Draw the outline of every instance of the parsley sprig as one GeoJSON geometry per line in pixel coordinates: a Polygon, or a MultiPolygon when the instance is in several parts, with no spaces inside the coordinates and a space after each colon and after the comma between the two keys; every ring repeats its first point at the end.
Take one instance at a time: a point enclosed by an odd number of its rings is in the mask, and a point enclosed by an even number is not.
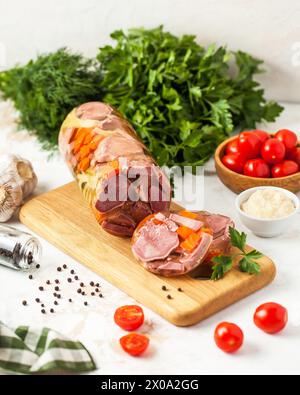
{"type": "Polygon", "coordinates": [[[243,232],[238,232],[235,228],[230,227],[230,236],[232,245],[240,250],[240,252],[236,254],[231,256],[225,255],[220,255],[213,258],[212,260],[215,264],[213,267],[213,272],[211,278],[213,280],[218,280],[224,277],[224,275],[232,269],[233,265],[233,259],[236,257],[240,257],[238,266],[241,271],[251,274],[258,274],[260,271],[260,266],[256,260],[260,259],[263,255],[262,253],[254,249],[248,252],[246,250],[246,245],[247,235],[243,232]]]}

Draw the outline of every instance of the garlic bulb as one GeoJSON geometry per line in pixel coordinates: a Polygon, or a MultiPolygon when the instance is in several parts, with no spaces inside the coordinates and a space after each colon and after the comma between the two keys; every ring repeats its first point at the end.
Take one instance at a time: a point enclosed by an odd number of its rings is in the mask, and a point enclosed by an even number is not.
{"type": "Polygon", "coordinates": [[[14,174],[9,172],[4,174],[0,175],[0,222],[5,222],[10,219],[17,210],[22,203],[23,195],[22,188],[14,177],[14,174]]]}
{"type": "Polygon", "coordinates": [[[8,173],[12,173],[16,181],[22,189],[23,195],[23,200],[27,197],[32,193],[35,188],[37,184],[37,177],[30,162],[27,160],[15,155],[11,154],[0,155],[0,175],[8,173]]]}

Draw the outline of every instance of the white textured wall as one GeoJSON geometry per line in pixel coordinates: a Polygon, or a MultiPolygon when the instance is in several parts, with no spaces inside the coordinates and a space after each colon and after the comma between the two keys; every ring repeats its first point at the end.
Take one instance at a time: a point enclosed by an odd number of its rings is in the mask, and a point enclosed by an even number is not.
{"type": "Polygon", "coordinates": [[[52,51],[61,46],[67,46],[91,56],[95,55],[97,48],[109,41],[109,33],[116,29],[141,26],[152,27],[162,24],[176,34],[189,33],[195,34],[200,42],[206,44],[214,41],[220,44],[226,44],[233,49],[243,49],[265,60],[268,74],[260,77],[267,91],[267,97],[284,100],[300,101],[300,0],[131,0],[0,0],[0,68],[9,67],[18,62],[22,63],[32,57],[38,52],[52,51]]]}

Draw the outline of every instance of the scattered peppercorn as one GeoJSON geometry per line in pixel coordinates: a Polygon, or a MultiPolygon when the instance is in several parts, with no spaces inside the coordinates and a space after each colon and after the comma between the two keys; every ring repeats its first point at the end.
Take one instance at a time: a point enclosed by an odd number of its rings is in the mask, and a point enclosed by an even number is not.
{"type": "Polygon", "coordinates": [[[61,267],[57,267],[57,271],[59,272],[63,269],[61,267]]]}
{"type": "Polygon", "coordinates": [[[82,292],[80,288],[77,290],[77,293],[81,294],[80,293],[82,292]]]}
{"type": "Polygon", "coordinates": [[[92,280],[90,283],[90,286],[94,286],[94,282],[92,280]]]}
{"type": "Polygon", "coordinates": [[[99,293],[97,292],[100,292],[99,288],[97,288],[96,287],[95,292],[99,293]]]}
{"type": "Polygon", "coordinates": [[[83,296],[87,295],[86,294],[84,291],[80,294],[83,296]]]}
{"type": "Polygon", "coordinates": [[[27,301],[25,300],[23,300],[22,303],[25,307],[27,305],[27,301]]]}
{"type": "Polygon", "coordinates": [[[61,297],[61,295],[59,294],[57,294],[57,298],[60,299],[61,297]]]}
{"type": "Polygon", "coordinates": [[[52,307],[50,310],[51,313],[54,313],[54,309],[52,307]]]}
{"type": "Polygon", "coordinates": [[[95,293],[93,292],[91,292],[91,296],[95,296],[95,293]]]}
{"type": "Polygon", "coordinates": [[[167,291],[167,288],[164,284],[161,289],[164,291],[167,291]]]}
{"type": "Polygon", "coordinates": [[[79,280],[78,276],[75,276],[74,278],[76,281],[79,280]]]}
{"type": "Polygon", "coordinates": [[[34,300],[38,303],[40,303],[40,299],[38,298],[37,298],[34,300]]]}
{"type": "Polygon", "coordinates": [[[80,284],[81,287],[84,287],[84,283],[82,281],[80,284]]]}
{"type": "Polygon", "coordinates": [[[45,307],[45,305],[43,304],[41,304],[41,307],[45,307]]]}
{"type": "Polygon", "coordinates": [[[103,297],[102,293],[100,293],[99,296],[101,299],[103,297]]]}
{"type": "Polygon", "coordinates": [[[47,280],[46,283],[48,285],[52,284],[51,283],[50,280],[47,280]]]}
{"type": "Polygon", "coordinates": [[[56,292],[54,292],[53,295],[55,298],[57,296],[56,292]]]}
{"type": "Polygon", "coordinates": [[[179,293],[180,292],[183,292],[182,288],[178,288],[179,293]]]}
{"type": "Polygon", "coordinates": [[[73,269],[69,272],[72,274],[75,274],[75,271],[73,269]]]}
{"type": "Polygon", "coordinates": [[[98,283],[95,284],[96,287],[100,287],[100,284],[98,283]]]}
{"type": "Polygon", "coordinates": [[[67,265],[65,263],[63,266],[64,269],[67,269],[67,265]]]}
{"type": "Polygon", "coordinates": [[[73,279],[69,278],[66,280],[70,283],[73,281],[71,280],[73,279]]]}
{"type": "Polygon", "coordinates": [[[59,287],[57,285],[55,288],[55,291],[59,291],[59,287]]]}
{"type": "Polygon", "coordinates": [[[28,277],[31,281],[33,279],[33,275],[30,274],[28,277]]]}
{"type": "Polygon", "coordinates": [[[168,294],[167,297],[168,299],[172,299],[172,296],[168,294]]]}
{"type": "Polygon", "coordinates": [[[84,304],[86,307],[88,304],[88,302],[85,301],[84,304]]]}
{"type": "Polygon", "coordinates": [[[41,312],[42,314],[46,314],[46,313],[45,309],[42,309],[41,312]]]}
{"type": "Polygon", "coordinates": [[[39,288],[40,291],[43,291],[44,289],[41,285],[39,288]]]}
{"type": "Polygon", "coordinates": [[[40,268],[40,264],[37,264],[36,267],[36,269],[39,269],[40,268]]]}
{"type": "Polygon", "coordinates": [[[54,305],[58,305],[58,302],[56,301],[54,301],[54,305]]]}
{"type": "Polygon", "coordinates": [[[55,281],[56,284],[59,284],[59,280],[57,278],[55,281]]]}
{"type": "Polygon", "coordinates": [[[72,299],[69,299],[70,304],[72,301],[72,299]]]}

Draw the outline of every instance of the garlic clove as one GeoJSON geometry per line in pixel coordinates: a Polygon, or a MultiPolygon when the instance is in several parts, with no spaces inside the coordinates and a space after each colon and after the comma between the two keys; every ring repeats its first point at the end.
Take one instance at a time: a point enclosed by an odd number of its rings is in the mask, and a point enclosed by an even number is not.
{"type": "Polygon", "coordinates": [[[23,199],[29,196],[37,186],[37,177],[30,162],[22,157],[11,154],[5,154],[0,156],[0,174],[11,173],[13,174],[16,181],[18,182],[22,189],[23,195],[23,199]]]}
{"type": "Polygon", "coordinates": [[[23,193],[21,187],[15,178],[13,173],[8,173],[0,175],[0,222],[5,222],[11,218],[18,209],[22,202],[23,193]]]}

